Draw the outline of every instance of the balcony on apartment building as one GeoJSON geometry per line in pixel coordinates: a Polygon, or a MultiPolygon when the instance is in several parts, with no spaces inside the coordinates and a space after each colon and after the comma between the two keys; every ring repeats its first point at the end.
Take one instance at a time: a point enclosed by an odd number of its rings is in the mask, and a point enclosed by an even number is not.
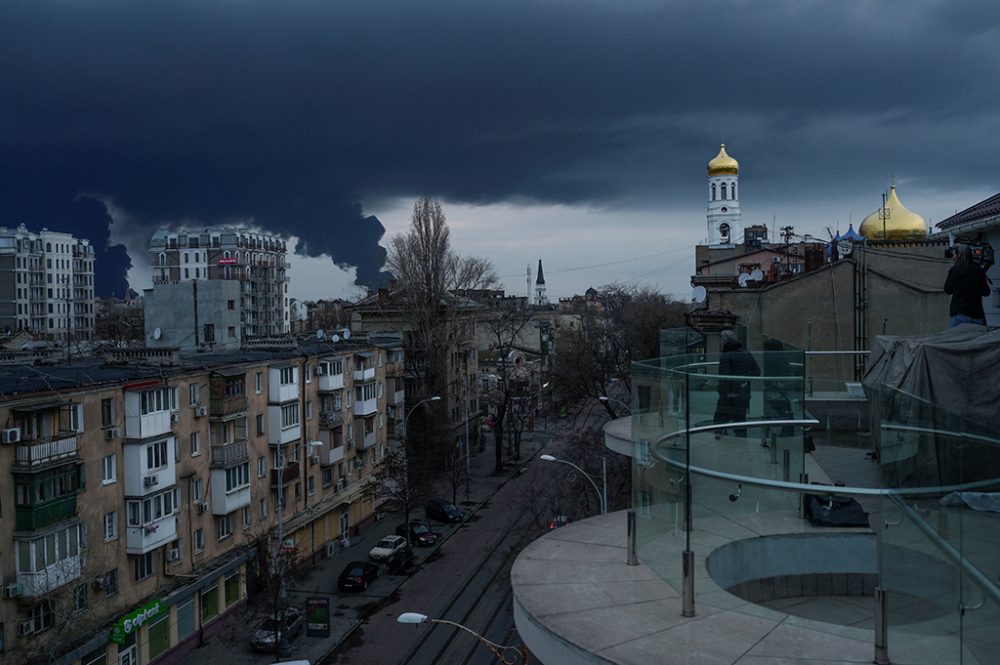
{"type": "Polygon", "coordinates": [[[354,382],[370,381],[375,379],[375,369],[373,361],[373,354],[369,352],[355,354],[355,368],[353,374],[354,382]]]}
{"type": "Polygon", "coordinates": [[[169,436],[159,441],[146,442],[141,444],[125,444],[122,455],[124,484],[124,495],[131,497],[142,497],[162,491],[176,484],[176,437],[169,436]]]}
{"type": "Polygon", "coordinates": [[[233,395],[229,396],[217,397],[214,396],[210,398],[209,407],[209,416],[213,418],[222,418],[246,412],[248,405],[248,399],[246,395],[233,395]]]}
{"type": "Polygon", "coordinates": [[[130,555],[138,555],[145,554],[169,543],[177,538],[177,519],[173,512],[139,526],[126,526],[126,553],[130,555]]]}
{"type": "Polygon", "coordinates": [[[286,486],[290,483],[299,479],[300,475],[300,462],[289,461],[284,468],[271,468],[271,488],[277,488],[280,477],[282,483],[286,486]]]}
{"type": "Polygon", "coordinates": [[[249,462],[248,443],[246,439],[239,439],[227,443],[211,444],[211,467],[216,468],[228,468],[243,463],[249,462]]]}
{"type": "Polygon", "coordinates": [[[15,462],[14,471],[24,471],[31,472],[54,465],[73,462],[79,459],[78,450],[78,440],[76,434],[61,433],[51,437],[42,437],[32,440],[24,440],[15,446],[15,462]]]}
{"type": "Polygon", "coordinates": [[[353,410],[355,416],[360,417],[373,416],[377,411],[377,399],[373,397],[370,399],[363,400],[355,399],[353,410]]]}
{"type": "Polygon", "coordinates": [[[343,415],[341,410],[331,410],[329,411],[322,411],[319,415],[319,427],[325,429],[331,429],[343,425],[343,415]]]}
{"type": "Polygon", "coordinates": [[[370,449],[375,446],[376,440],[376,432],[373,430],[369,432],[365,433],[363,427],[355,427],[355,446],[357,449],[362,451],[370,449]]]}
{"type": "Polygon", "coordinates": [[[320,460],[321,465],[328,466],[336,464],[344,460],[346,448],[343,437],[339,431],[321,430],[319,434],[319,440],[322,445],[317,448],[317,454],[320,460]]]}
{"type": "Polygon", "coordinates": [[[33,598],[44,598],[57,589],[82,577],[84,566],[85,541],[82,523],[77,522],[65,526],[59,530],[30,538],[15,538],[15,546],[18,553],[18,568],[16,576],[16,585],[9,592],[5,587],[5,595],[33,598]]]}
{"type": "Polygon", "coordinates": [[[339,362],[335,363],[330,360],[323,360],[317,366],[317,389],[321,392],[331,392],[344,389],[344,376],[342,371],[334,371],[338,368],[343,366],[339,362]]]}

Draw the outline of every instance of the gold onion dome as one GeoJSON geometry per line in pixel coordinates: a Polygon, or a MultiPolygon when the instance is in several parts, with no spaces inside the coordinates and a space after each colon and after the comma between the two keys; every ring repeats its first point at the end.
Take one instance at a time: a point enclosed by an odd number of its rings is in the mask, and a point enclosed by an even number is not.
{"type": "Polygon", "coordinates": [[[885,203],[885,218],[883,224],[883,216],[881,208],[865,217],[859,228],[860,234],[869,240],[913,240],[924,239],[928,236],[929,228],[923,217],[905,207],[900,201],[896,193],[895,185],[892,185],[885,203]]]}
{"type": "Polygon", "coordinates": [[[739,167],[738,162],[726,153],[725,144],[721,144],[719,152],[717,156],[708,162],[708,176],[723,175],[737,175],[739,167]]]}

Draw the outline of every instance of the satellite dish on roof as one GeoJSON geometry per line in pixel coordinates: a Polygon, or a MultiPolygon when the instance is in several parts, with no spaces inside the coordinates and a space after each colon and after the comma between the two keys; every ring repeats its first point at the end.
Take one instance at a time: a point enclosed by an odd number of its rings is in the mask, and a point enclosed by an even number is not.
{"type": "Polygon", "coordinates": [[[152,336],[154,340],[160,340],[162,335],[162,331],[160,327],[156,327],[153,331],[152,336]]]}
{"type": "Polygon", "coordinates": [[[764,276],[762,271],[758,268],[752,271],[749,278],[753,281],[762,281],[764,276]]]}
{"type": "Polygon", "coordinates": [[[338,343],[341,339],[339,335],[335,334],[331,334],[330,341],[334,343],[338,343]]]}
{"type": "Polygon", "coordinates": [[[692,300],[697,303],[703,303],[707,297],[707,292],[704,286],[695,286],[692,292],[692,300]]]}
{"type": "Polygon", "coordinates": [[[324,330],[319,328],[316,332],[316,338],[319,340],[323,340],[325,335],[324,330]]]}
{"type": "Polygon", "coordinates": [[[741,273],[738,278],[738,283],[741,288],[747,288],[747,284],[750,279],[750,275],[746,273],[741,273]]]}
{"type": "Polygon", "coordinates": [[[350,339],[351,334],[349,329],[345,328],[342,333],[342,337],[345,341],[350,339]]]}

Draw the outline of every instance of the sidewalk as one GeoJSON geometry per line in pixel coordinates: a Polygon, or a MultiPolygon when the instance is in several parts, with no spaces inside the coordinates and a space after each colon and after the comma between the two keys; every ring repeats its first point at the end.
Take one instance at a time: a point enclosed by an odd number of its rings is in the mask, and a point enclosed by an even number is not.
{"type": "MultiPolygon", "coordinates": [[[[341,645],[370,613],[383,605],[407,579],[408,575],[389,575],[384,569],[377,580],[364,593],[340,593],[336,586],[336,578],[350,561],[367,561],[367,553],[381,537],[392,533],[403,520],[402,514],[389,512],[377,521],[369,523],[352,541],[350,545],[330,558],[318,559],[315,565],[306,569],[304,578],[290,584],[288,590],[289,604],[304,610],[307,597],[330,597],[331,633],[329,637],[309,637],[304,632],[291,642],[292,654],[278,660],[274,654],[258,654],[250,648],[250,639],[258,623],[264,618],[267,607],[248,605],[221,619],[223,625],[204,645],[195,649],[178,662],[187,665],[221,662],[231,665],[261,665],[279,660],[308,659],[313,665],[319,663],[341,645]]],[[[464,484],[458,489],[458,506],[470,516],[505,483],[520,472],[520,466],[529,460],[555,436],[561,421],[549,422],[550,429],[523,434],[520,465],[507,467],[503,476],[493,476],[494,463],[492,435],[487,433],[485,451],[473,452],[470,462],[471,481],[468,504],[464,484]]],[[[427,548],[414,548],[415,566],[410,575],[419,575],[421,564],[443,547],[462,525],[448,525],[431,522],[430,527],[440,536],[437,545],[427,548]]],[[[437,496],[450,500],[453,489],[448,478],[442,478],[436,484],[437,496]]],[[[422,505],[412,510],[411,519],[424,520],[422,505]]]]}

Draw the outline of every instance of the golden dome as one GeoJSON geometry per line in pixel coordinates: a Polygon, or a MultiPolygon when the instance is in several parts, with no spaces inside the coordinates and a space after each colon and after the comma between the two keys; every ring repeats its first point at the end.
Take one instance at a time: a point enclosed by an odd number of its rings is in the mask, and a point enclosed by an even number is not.
{"type": "Polygon", "coordinates": [[[926,239],[929,230],[926,222],[921,216],[905,207],[900,201],[896,193],[896,187],[892,185],[885,203],[886,216],[883,224],[881,208],[870,214],[864,219],[859,228],[859,233],[869,240],[913,240],[926,239]]]}
{"type": "Polygon", "coordinates": [[[708,162],[708,175],[711,176],[728,174],[733,175],[738,174],[738,162],[727,154],[725,148],[725,144],[721,144],[719,152],[717,156],[708,162]]]}

